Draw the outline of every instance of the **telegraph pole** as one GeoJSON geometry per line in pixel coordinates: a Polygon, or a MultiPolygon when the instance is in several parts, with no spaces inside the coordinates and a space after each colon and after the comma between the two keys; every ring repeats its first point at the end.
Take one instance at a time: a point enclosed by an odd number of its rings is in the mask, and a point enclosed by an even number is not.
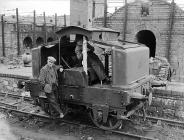
{"type": "Polygon", "coordinates": [[[43,13],[44,19],[44,43],[47,43],[47,34],[46,25],[46,21],[45,12],[43,13]]]}
{"type": "Polygon", "coordinates": [[[57,29],[57,13],[55,13],[55,32],[57,29]]]}
{"type": "Polygon", "coordinates": [[[122,40],[125,41],[126,39],[126,34],[127,22],[127,18],[128,10],[127,12],[128,8],[127,5],[128,7],[127,2],[127,0],[123,0],[125,1],[125,6],[124,11],[125,9],[124,14],[124,20],[123,29],[123,33],[122,40]]]}
{"type": "Polygon", "coordinates": [[[175,11],[175,2],[176,1],[172,0],[171,5],[171,9],[169,17],[169,22],[168,26],[169,24],[168,31],[169,31],[168,33],[167,48],[166,57],[170,63],[171,61],[170,55],[171,51],[170,53],[171,49],[172,35],[174,23],[175,11]]]}
{"type": "Polygon", "coordinates": [[[104,27],[107,27],[107,0],[104,0],[104,27]]]}
{"type": "Polygon", "coordinates": [[[16,12],[17,24],[17,54],[19,57],[20,53],[20,42],[19,37],[20,39],[19,26],[19,21],[18,12],[18,8],[16,8],[16,12]]]}
{"type": "Polygon", "coordinates": [[[37,46],[36,45],[36,13],[34,9],[33,16],[33,47],[37,46]]]}
{"type": "Polygon", "coordinates": [[[66,27],[66,15],[64,13],[64,27],[66,27]]]}
{"type": "MultiPolygon", "coordinates": [[[[104,27],[107,27],[107,0],[104,0],[104,27]]],[[[108,77],[109,73],[109,67],[108,69],[109,61],[109,57],[106,53],[105,56],[105,72],[108,77]]]]}
{"type": "Polygon", "coordinates": [[[2,49],[3,57],[7,56],[5,54],[5,47],[4,34],[4,18],[2,18],[6,15],[2,14],[4,15],[1,15],[1,19],[2,27],[2,49]]]}
{"type": "Polygon", "coordinates": [[[92,18],[96,17],[95,16],[95,1],[93,0],[93,4],[92,11],[92,18]]]}

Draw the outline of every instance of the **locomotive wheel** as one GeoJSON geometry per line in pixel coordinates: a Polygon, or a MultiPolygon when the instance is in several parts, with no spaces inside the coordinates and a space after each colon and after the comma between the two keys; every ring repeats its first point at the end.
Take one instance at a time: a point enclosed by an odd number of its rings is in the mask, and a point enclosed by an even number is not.
{"type": "Polygon", "coordinates": [[[119,127],[120,127],[122,120],[118,120],[115,115],[110,115],[110,112],[108,117],[107,119],[107,122],[105,123],[104,124],[102,119],[96,119],[95,121],[94,116],[92,111],[90,111],[90,117],[94,124],[98,127],[105,130],[110,130],[115,129],[119,127]]]}

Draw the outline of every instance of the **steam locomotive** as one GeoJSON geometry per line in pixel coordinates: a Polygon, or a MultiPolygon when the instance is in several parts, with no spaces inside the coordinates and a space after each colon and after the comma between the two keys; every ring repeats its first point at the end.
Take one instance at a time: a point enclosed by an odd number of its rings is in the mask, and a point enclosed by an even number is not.
{"type": "Polygon", "coordinates": [[[59,82],[59,92],[57,97],[61,104],[63,110],[68,111],[82,109],[86,110],[90,115],[92,122],[98,127],[106,130],[118,128],[121,125],[122,119],[126,119],[132,115],[138,110],[144,110],[146,106],[151,104],[152,97],[151,80],[149,73],[149,48],[143,45],[118,40],[119,32],[106,28],[89,28],[87,29],[75,26],[68,26],[56,32],[59,41],[52,42],[49,44],[40,46],[36,48],[32,49],[32,63],[33,79],[26,81],[27,90],[29,90],[33,98],[39,102],[45,111],[49,113],[49,105],[47,106],[47,101],[43,95],[43,91],[38,81],[35,82],[39,75],[40,70],[47,62],[47,57],[52,56],[56,58],[56,65],[61,65],[65,68],[63,72],[58,72],[59,82]],[[90,69],[88,68],[86,63],[88,60],[85,56],[87,49],[87,43],[94,47],[94,52],[98,55],[104,66],[106,74],[110,80],[108,83],[97,80],[94,82],[90,81],[91,79],[90,69]],[[82,67],[75,67],[73,59],[75,56],[76,36],[79,35],[83,37],[83,63],[82,67]]]}

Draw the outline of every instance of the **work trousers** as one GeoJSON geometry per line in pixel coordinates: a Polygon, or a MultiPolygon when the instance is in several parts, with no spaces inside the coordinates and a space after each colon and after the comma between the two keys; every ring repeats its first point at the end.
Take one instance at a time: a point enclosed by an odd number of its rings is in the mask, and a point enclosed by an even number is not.
{"type": "Polygon", "coordinates": [[[54,89],[52,93],[45,93],[46,96],[50,104],[58,113],[62,113],[62,109],[61,111],[58,101],[56,97],[57,91],[58,93],[57,89],[54,89]]]}

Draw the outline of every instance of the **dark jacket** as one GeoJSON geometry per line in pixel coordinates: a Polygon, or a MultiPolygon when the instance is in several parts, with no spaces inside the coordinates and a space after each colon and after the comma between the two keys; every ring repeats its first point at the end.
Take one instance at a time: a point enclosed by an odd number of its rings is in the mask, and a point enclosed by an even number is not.
{"type": "Polygon", "coordinates": [[[100,80],[102,81],[103,80],[106,78],[105,69],[103,65],[103,64],[99,58],[93,51],[89,51],[87,55],[88,55],[87,60],[88,58],[87,62],[88,64],[88,68],[92,68],[95,72],[99,79],[100,80]]]}

